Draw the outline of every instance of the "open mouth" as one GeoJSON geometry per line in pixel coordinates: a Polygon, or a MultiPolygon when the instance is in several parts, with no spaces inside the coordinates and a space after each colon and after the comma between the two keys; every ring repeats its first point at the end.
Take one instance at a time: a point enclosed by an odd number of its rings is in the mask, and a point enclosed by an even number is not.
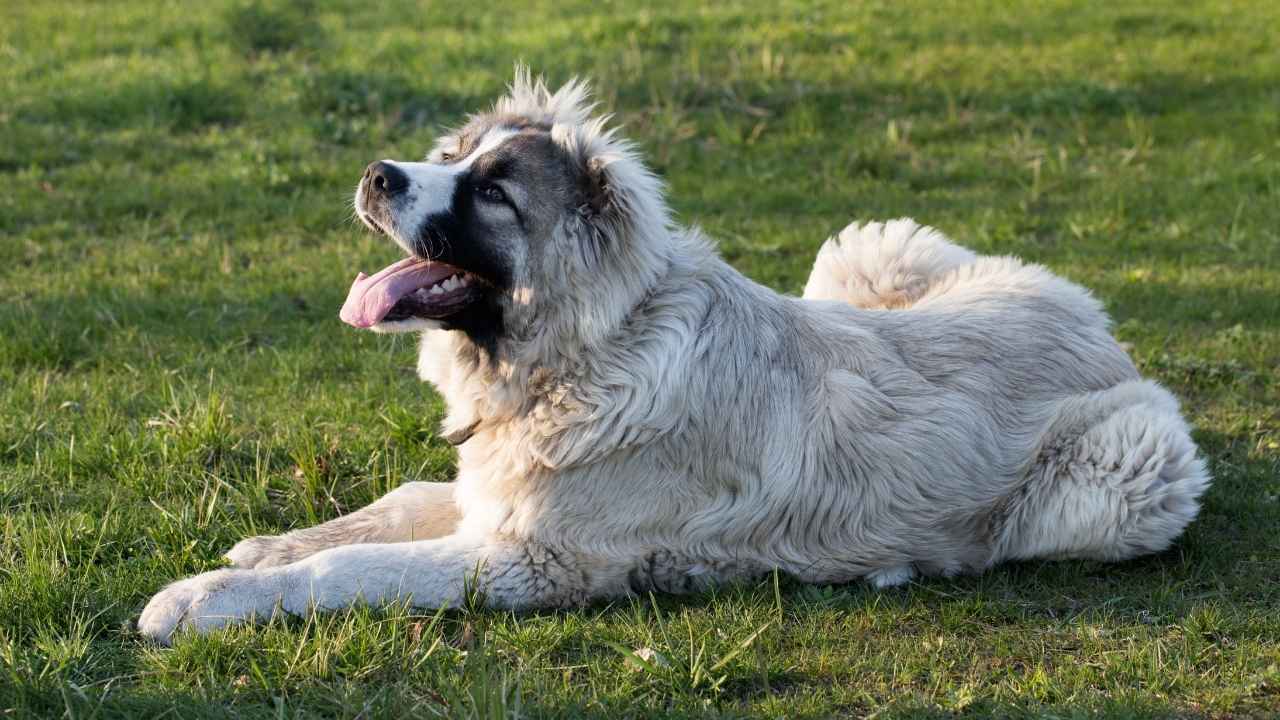
{"type": "Polygon", "coordinates": [[[449,264],[410,257],[399,261],[370,276],[360,273],[354,281],[340,314],[342,321],[359,328],[368,328],[383,322],[408,320],[413,318],[440,319],[456,314],[482,297],[488,284],[476,275],[449,264]]]}
{"type": "Polygon", "coordinates": [[[390,235],[369,213],[357,208],[355,214],[359,221],[376,234],[383,235],[390,235]]]}

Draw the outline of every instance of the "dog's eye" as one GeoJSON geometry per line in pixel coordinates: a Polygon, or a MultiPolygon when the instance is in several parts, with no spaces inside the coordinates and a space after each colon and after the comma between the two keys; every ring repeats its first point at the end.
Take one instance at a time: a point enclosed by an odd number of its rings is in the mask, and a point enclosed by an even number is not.
{"type": "Polygon", "coordinates": [[[489,183],[483,183],[476,186],[475,192],[486,200],[492,202],[505,202],[505,195],[501,189],[496,185],[489,183]]]}
{"type": "Polygon", "coordinates": [[[441,162],[447,162],[451,161],[454,157],[454,153],[442,152],[440,155],[441,162]]]}

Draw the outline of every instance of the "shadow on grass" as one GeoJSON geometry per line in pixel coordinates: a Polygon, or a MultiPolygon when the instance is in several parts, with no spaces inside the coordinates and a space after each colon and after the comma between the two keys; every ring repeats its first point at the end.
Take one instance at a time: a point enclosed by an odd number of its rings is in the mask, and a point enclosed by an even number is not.
{"type": "Polygon", "coordinates": [[[80,124],[101,129],[163,127],[175,132],[188,132],[215,125],[226,126],[241,122],[246,118],[250,104],[248,97],[240,86],[204,78],[180,80],[148,78],[144,80],[130,81],[114,88],[70,86],[26,102],[16,114],[17,119],[35,123],[80,124]]]}
{"type": "Polygon", "coordinates": [[[1238,324],[1253,330],[1272,330],[1280,327],[1280,294],[1265,288],[1248,287],[1219,278],[1214,282],[1163,282],[1156,280],[1121,283],[1090,283],[1103,292],[1118,322],[1134,319],[1154,327],[1225,329],[1238,324]]]}
{"type": "MultiPolygon", "coordinates": [[[[1093,125],[1130,116],[1147,117],[1176,114],[1201,118],[1202,128],[1236,128],[1237,119],[1219,113],[1224,107],[1245,108],[1252,101],[1261,111],[1272,86],[1262,77],[1222,74],[1207,82],[1203,76],[1155,71],[1107,82],[1073,78],[1044,79],[1011,85],[993,85],[984,89],[952,88],[943,81],[828,79],[819,86],[778,81],[683,78],[667,89],[662,103],[691,112],[718,108],[729,116],[745,115],[753,120],[784,117],[802,106],[816,112],[811,121],[830,138],[846,137],[852,121],[918,114],[942,122],[927,135],[932,139],[965,139],[1003,127],[1035,122],[1053,126],[1081,120],[1093,125]],[[946,122],[959,111],[975,112],[982,116],[959,123],[946,122]]],[[[619,100],[618,110],[650,107],[655,101],[652,78],[611,77],[599,84],[619,100]]]]}
{"type": "MultiPolygon", "coordinates": [[[[14,116],[24,123],[105,130],[156,128],[175,134],[194,132],[215,126],[230,127],[257,117],[265,121],[283,114],[306,125],[318,138],[355,143],[357,135],[333,137],[334,130],[351,127],[362,131],[375,124],[401,131],[441,122],[461,120],[462,113],[475,109],[476,99],[433,88],[402,69],[376,73],[341,70],[303,70],[289,77],[301,90],[294,104],[279,106],[272,94],[264,95],[253,87],[264,79],[231,82],[205,77],[175,80],[170,78],[129,81],[113,87],[68,85],[53,93],[25,100],[14,116]]],[[[21,167],[15,159],[6,165],[21,167]]]]}
{"type": "Polygon", "coordinates": [[[230,352],[251,352],[264,346],[280,350],[311,346],[345,330],[336,315],[342,300],[342,288],[308,286],[291,292],[275,291],[240,292],[234,279],[228,279],[222,293],[215,289],[200,296],[181,289],[152,293],[116,288],[67,296],[26,299],[0,307],[0,335],[7,339],[0,351],[0,362],[17,369],[54,370],[65,371],[135,360],[134,353],[193,359],[230,352]]]}
{"type": "MultiPolygon", "coordinates": [[[[120,689],[105,697],[69,686],[31,696],[18,707],[30,713],[29,717],[176,717],[197,720],[231,717],[268,720],[292,717],[356,717],[369,720],[401,720],[407,717],[476,718],[598,718],[605,720],[631,716],[637,711],[636,702],[626,699],[594,699],[589,702],[556,701],[527,694],[474,698],[465,695],[448,699],[428,687],[356,688],[343,683],[320,693],[285,693],[263,697],[229,694],[224,698],[184,692],[134,694],[120,689]]],[[[1159,701],[1112,700],[1096,703],[1039,703],[1032,701],[970,702],[957,709],[905,698],[881,704],[866,703],[826,705],[820,712],[809,709],[813,701],[813,688],[795,694],[786,688],[742,698],[730,688],[719,700],[702,703],[703,707],[679,707],[650,700],[647,711],[672,719],[743,717],[745,702],[770,698],[785,709],[790,701],[797,707],[785,716],[801,718],[847,717],[910,718],[1075,718],[1122,717],[1134,720],[1198,717],[1175,705],[1159,701]]]]}

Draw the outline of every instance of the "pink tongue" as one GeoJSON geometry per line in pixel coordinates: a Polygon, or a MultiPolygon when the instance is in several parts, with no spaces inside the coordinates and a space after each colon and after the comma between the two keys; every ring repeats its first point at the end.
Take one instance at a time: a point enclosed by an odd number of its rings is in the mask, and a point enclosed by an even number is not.
{"type": "Polygon", "coordinates": [[[420,288],[428,287],[459,272],[457,268],[441,263],[434,263],[413,258],[406,258],[368,277],[361,273],[355,279],[340,313],[340,317],[344,322],[359,328],[367,328],[379,323],[399,300],[420,288]]]}

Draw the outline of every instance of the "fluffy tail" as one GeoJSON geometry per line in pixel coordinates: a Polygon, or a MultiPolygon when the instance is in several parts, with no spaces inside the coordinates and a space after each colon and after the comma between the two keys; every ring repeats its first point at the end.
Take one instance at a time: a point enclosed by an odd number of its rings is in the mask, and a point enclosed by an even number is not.
{"type": "Polygon", "coordinates": [[[850,224],[835,237],[828,240],[819,251],[803,295],[806,299],[839,300],[864,308],[900,308],[909,306],[922,296],[937,277],[953,269],[973,262],[977,257],[974,253],[953,243],[935,229],[920,225],[909,219],[899,219],[886,223],[850,224]]]}

